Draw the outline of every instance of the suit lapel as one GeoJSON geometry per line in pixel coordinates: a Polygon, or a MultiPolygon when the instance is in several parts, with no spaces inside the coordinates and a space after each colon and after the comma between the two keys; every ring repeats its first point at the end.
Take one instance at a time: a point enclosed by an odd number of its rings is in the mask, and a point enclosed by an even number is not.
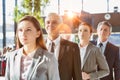
{"type": "Polygon", "coordinates": [[[83,65],[82,68],[83,68],[89,55],[91,50],[90,48],[92,47],[90,47],[91,45],[90,43],[87,47],[85,54],[83,61],[83,65]]]}
{"type": "Polygon", "coordinates": [[[30,74],[27,75],[27,79],[30,80],[31,80],[31,78],[35,70],[38,65],[38,63],[39,65],[41,61],[41,63],[44,62],[40,60],[44,60],[42,59],[43,57],[43,53],[42,49],[38,49],[35,53],[34,57],[33,58],[32,63],[28,72],[30,74]]]}
{"type": "Polygon", "coordinates": [[[110,44],[111,43],[107,42],[106,47],[104,53],[104,55],[107,55],[109,53],[110,49],[110,47],[109,49],[110,44]]]}
{"type": "Polygon", "coordinates": [[[64,41],[65,40],[61,39],[60,44],[59,55],[58,60],[61,60],[66,50],[65,51],[66,47],[64,43],[64,41]]]}
{"type": "Polygon", "coordinates": [[[15,53],[14,59],[13,62],[14,60],[13,65],[14,75],[15,75],[14,79],[16,80],[20,80],[20,72],[21,60],[22,54],[21,56],[22,51],[21,53],[22,49],[19,50],[19,51],[15,53]]]}

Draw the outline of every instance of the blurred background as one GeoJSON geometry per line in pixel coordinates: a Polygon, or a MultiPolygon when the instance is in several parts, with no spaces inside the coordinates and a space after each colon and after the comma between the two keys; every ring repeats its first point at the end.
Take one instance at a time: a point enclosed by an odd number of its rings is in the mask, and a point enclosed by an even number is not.
{"type": "Polygon", "coordinates": [[[67,32],[61,30],[62,34],[66,35],[70,34],[71,38],[72,36],[71,40],[75,42],[79,42],[78,38],[77,37],[77,28],[79,24],[81,21],[85,21],[89,23],[93,26],[94,33],[91,39],[96,39],[97,37],[96,33],[96,29],[98,22],[105,20],[109,21],[112,24],[113,28],[113,32],[109,40],[113,43],[118,46],[120,46],[120,7],[120,0],[93,0],[95,1],[87,0],[0,0],[0,50],[2,51],[4,47],[6,47],[8,46],[12,48],[15,48],[15,31],[17,26],[16,24],[19,19],[23,16],[28,14],[33,15],[39,20],[42,26],[45,37],[46,37],[46,33],[44,29],[44,20],[46,16],[49,12],[55,12],[61,15],[65,24],[67,24],[71,29],[71,33],[63,34],[67,32]]]}

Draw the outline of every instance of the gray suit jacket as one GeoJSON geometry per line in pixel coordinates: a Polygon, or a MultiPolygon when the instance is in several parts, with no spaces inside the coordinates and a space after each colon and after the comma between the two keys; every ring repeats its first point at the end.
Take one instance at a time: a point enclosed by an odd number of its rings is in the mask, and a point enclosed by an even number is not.
{"type": "MultiPolygon", "coordinates": [[[[32,64],[29,70],[29,74],[27,76],[27,80],[60,80],[59,77],[58,64],[56,60],[52,54],[50,54],[46,51],[40,48],[35,52],[35,54],[33,58],[32,64]]],[[[21,56],[21,49],[14,51],[12,53],[8,53],[10,54],[7,58],[7,64],[6,69],[5,80],[20,80],[20,72],[21,56]]]]}
{"type": "Polygon", "coordinates": [[[83,66],[82,71],[87,73],[90,74],[91,79],[89,80],[98,80],[98,79],[108,75],[109,74],[109,70],[108,65],[104,56],[100,51],[99,48],[98,48],[91,43],[89,43],[88,47],[87,47],[85,56],[83,62],[83,66]],[[99,70],[97,70],[97,67],[99,67],[99,70]]]}

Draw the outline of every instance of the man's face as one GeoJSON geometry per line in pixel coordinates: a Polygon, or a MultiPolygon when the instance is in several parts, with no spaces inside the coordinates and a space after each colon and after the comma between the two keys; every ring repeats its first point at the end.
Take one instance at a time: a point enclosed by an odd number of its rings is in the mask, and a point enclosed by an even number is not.
{"type": "Polygon", "coordinates": [[[109,38],[110,34],[110,27],[109,27],[106,25],[100,25],[98,29],[97,28],[97,33],[100,40],[100,41],[104,42],[105,41],[109,38]]]}
{"type": "Polygon", "coordinates": [[[58,26],[60,24],[60,20],[59,20],[58,16],[50,15],[52,16],[48,16],[45,21],[45,26],[46,32],[47,32],[49,36],[53,37],[57,37],[59,35],[59,31],[58,26]]]}

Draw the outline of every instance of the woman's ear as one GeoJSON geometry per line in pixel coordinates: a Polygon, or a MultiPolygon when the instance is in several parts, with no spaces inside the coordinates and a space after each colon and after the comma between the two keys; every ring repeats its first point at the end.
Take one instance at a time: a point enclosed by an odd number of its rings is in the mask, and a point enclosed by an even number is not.
{"type": "Polygon", "coordinates": [[[39,37],[41,34],[41,32],[39,31],[37,31],[37,36],[35,37],[39,37]]]}

